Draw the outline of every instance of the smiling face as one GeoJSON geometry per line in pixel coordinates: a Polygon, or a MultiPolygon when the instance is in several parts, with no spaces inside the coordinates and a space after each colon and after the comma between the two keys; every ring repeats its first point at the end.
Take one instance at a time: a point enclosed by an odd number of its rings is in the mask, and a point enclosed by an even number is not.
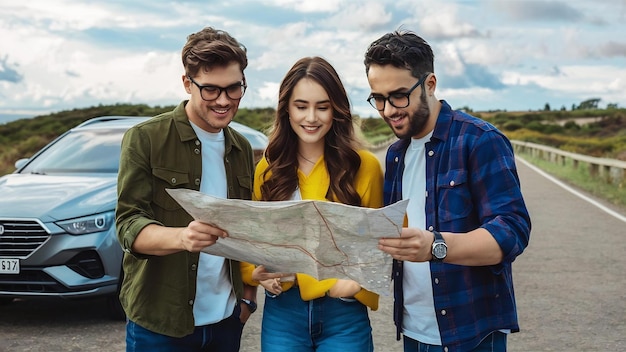
{"type": "MultiPolygon", "coordinates": [[[[434,75],[429,75],[423,84],[417,87],[410,93],[408,106],[401,108],[396,108],[386,100],[383,110],[379,111],[380,116],[386,121],[398,138],[420,138],[426,135],[433,129],[437,116],[436,114],[431,114],[432,110],[429,104],[437,101],[431,91],[427,95],[428,84],[434,84],[434,75]]],[[[372,64],[369,69],[368,74],[368,81],[370,85],[372,96],[383,97],[387,97],[395,94],[408,92],[416,83],[419,80],[413,76],[409,70],[395,67],[391,65],[382,65],[372,64]]]]}
{"type": "Polygon", "coordinates": [[[329,96],[325,89],[317,82],[308,78],[303,78],[296,83],[289,99],[288,108],[289,119],[291,127],[298,137],[300,150],[307,149],[323,151],[325,134],[326,135],[332,127],[333,119],[333,110],[329,96]]]}
{"type": "MultiPolygon", "coordinates": [[[[240,99],[233,99],[229,98],[226,91],[222,91],[218,97],[214,100],[208,101],[202,99],[199,87],[188,78],[183,75],[183,83],[187,92],[190,96],[189,101],[185,107],[189,120],[201,128],[208,132],[215,133],[226,127],[232,120],[238,110],[240,99]]],[[[239,63],[233,62],[226,66],[216,66],[206,70],[200,70],[196,76],[192,77],[194,81],[201,86],[210,85],[220,87],[227,87],[241,83],[244,79],[239,63]]]]}

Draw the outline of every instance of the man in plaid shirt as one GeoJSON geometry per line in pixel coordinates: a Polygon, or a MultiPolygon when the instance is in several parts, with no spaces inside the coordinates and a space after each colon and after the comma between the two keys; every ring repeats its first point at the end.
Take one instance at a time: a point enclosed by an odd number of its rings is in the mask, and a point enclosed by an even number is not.
{"type": "Polygon", "coordinates": [[[513,286],[511,264],[528,245],[531,223],[522,195],[512,147],[507,138],[491,124],[460,111],[453,111],[448,103],[435,97],[437,79],[434,70],[432,49],[424,39],[409,31],[398,31],[386,34],[371,44],[365,55],[366,71],[371,90],[368,100],[399,138],[387,151],[384,190],[385,205],[391,204],[401,199],[410,199],[407,209],[408,227],[404,227],[401,238],[380,239],[379,248],[394,257],[393,273],[395,306],[394,317],[399,338],[403,335],[404,351],[506,351],[506,334],[519,331],[513,286]]]}

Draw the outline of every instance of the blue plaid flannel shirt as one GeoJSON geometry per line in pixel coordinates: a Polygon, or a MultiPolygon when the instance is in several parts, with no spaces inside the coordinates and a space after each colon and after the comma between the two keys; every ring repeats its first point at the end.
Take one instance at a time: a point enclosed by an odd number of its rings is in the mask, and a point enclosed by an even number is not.
{"type": "MultiPolygon", "coordinates": [[[[467,351],[478,345],[482,339],[494,331],[508,329],[515,333],[519,330],[512,278],[511,263],[521,254],[528,244],[531,226],[530,218],[523,199],[512,147],[507,138],[491,124],[460,111],[454,111],[444,100],[431,139],[426,145],[426,216],[427,230],[437,230],[443,232],[466,232],[482,227],[492,234],[504,253],[503,261],[499,265],[473,267],[434,262],[430,262],[435,309],[443,346],[449,350],[467,351]]],[[[385,206],[402,200],[402,183],[404,164],[404,154],[411,140],[400,140],[389,147],[386,157],[386,168],[384,186],[385,206]]],[[[394,321],[397,327],[397,339],[400,339],[402,327],[403,297],[402,288],[403,262],[394,260],[392,276],[394,280],[394,321]]]]}

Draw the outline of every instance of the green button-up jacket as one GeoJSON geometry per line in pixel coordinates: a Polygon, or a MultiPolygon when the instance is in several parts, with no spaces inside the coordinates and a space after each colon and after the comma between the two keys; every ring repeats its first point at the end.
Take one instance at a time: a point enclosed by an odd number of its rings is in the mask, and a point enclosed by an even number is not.
{"type": "MultiPolygon", "coordinates": [[[[184,251],[164,256],[151,256],[132,252],[132,245],[138,234],[146,225],[153,224],[174,227],[185,227],[193,218],[165,192],[169,188],[182,188],[199,190],[202,170],[201,144],[190,124],[184,108],[187,101],[183,101],[174,110],[152,118],[129,129],[123,138],[118,181],[118,202],[116,212],[118,239],[125,253],[123,261],[124,279],[121,287],[120,300],[129,319],[151,331],[174,337],[181,337],[192,333],[194,328],[193,307],[196,290],[196,278],[199,254],[184,251]]],[[[225,130],[225,153],[224,160],[228,190],[228,198],[251,199],[253,172],[253,155],[250,143],[240,134],[228,126],[225,130]]],[[[230,275],[237,298],[241,298],[243,286],[238,262],[228,260],[230,275]]]]}

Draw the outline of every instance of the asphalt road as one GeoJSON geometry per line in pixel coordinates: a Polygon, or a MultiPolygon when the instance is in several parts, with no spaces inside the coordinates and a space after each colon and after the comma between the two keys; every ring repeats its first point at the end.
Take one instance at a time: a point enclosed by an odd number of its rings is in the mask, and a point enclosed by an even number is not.
{"type": "MultiPolygon", "coordinates": [[[[509,351],[626,351],[626,230],[626,222],[603,211],[560,187],[523,164],[518,163],[523,190],[533,223],[530,245],[513,265],[515,287],[521,331],[509,337],[509,351]]],[[[101,299],[76,302],[50,301],[18,301],[8,306],[0,307],[0,351],[124,351],[124,323],[111,321],[107,317],[105,302],[101,299]]],[[[382,297],[379,311],[370,312],[376,351],[402,351],[401,342],[396,342],[391,310],[392,302],[390,297],[382,297]]],[[[241,352],[260,351],[259,337],[263,297],[259,291],[260,309],[245,326],[241,352]]],[[[626,209],[612,209],[626,217],[626,209]]]]}

